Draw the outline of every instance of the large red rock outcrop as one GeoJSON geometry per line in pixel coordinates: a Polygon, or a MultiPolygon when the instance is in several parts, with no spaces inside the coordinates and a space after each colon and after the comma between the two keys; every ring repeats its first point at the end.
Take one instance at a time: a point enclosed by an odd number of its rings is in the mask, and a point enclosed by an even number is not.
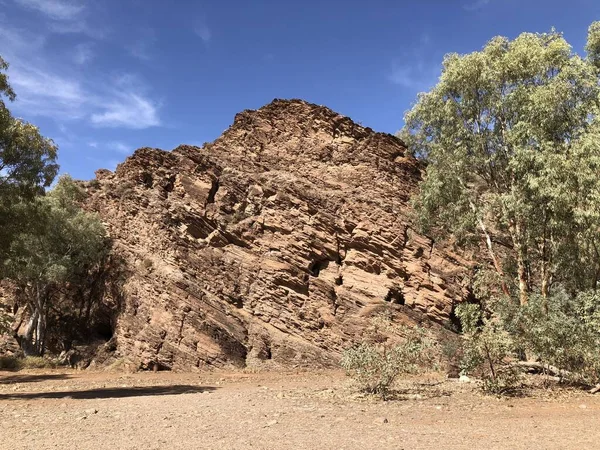
{"type": "Polygon", "coordinates": [[[99,213],[115,243],[115,253],[124,259],[128,273],[122,288],[122,305],[111,344],[117,355],[143,367],[184,368],[251,364],[326,365],[335,364],[343,348],[360,339],[372,315],[386,308],[397,320],[448,322],[454,304],[466,296],[467,263],[457,255],[446,251],[410,227],[410,199],[421,177],[420,163],[408,154],[403,143],[392,135],[374,132],[329,109],[298,100],[276,100],[262,109],[238,113],[232,126],[214,142],[201,147],[181,146],[170,152],[143,147],[112,172],[100,170],[95,181],[89,183],[89,208],[99,213]]]}

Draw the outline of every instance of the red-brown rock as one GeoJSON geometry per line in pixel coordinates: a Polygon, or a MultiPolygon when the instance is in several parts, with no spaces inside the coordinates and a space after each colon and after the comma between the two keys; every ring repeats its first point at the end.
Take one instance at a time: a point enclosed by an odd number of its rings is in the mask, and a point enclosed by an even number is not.
{"type": "Polygon", "coordinates": [[[262,364],[301,365],[335,365],[343,348],[360,339],[372,315],[387,308],[398,321],[427,321],[440,324],[449,320],[453,305],[465,297],[466,260],[443,250],[410,226],[410,200],[422,175],[419,162],[407,154],[404,144],[392,135],[374,132],[329,109],[297,100],[276,100],[262,109],[238,113],[232,126],[214,142],[203,147],[181,146],[170,152],[148,148],[139,149],[112,173],[103,170],[88,186],[90,195],[87,207],[99,213],[115,243],[115,252],[125,260],[129,272],[122,289],[122,307],[115,327],[116,355],[142,367],[186,369],[195,367],[262,364]]]}

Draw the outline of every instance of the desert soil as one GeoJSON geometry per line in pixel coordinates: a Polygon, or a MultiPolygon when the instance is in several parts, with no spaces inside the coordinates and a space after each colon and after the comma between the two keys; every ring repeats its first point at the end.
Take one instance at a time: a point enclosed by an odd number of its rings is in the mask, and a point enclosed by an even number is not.
{"type": "Polygon", "coordinates": [[[12,449],[198,449],[489,449],[569,449],[600,448],[600,397],[577,391],[537,391],[524,397],[500,399],[481,395],[472,384],[444,380],[433,375],[403,382],[395,399],[384,402],[359,395],[340,372],[286,373],[260,373],[230,372],[190,374],[164,372],[127,374],[66,371],[28,371],[24,372],[0,372],[0,449],[12,449]]]}

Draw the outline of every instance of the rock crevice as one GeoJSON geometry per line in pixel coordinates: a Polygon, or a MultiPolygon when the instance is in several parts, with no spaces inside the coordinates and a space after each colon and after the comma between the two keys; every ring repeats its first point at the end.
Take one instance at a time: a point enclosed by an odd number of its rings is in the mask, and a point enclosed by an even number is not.
{"type": "Polygon", "coordinates": [[[116,354],[144,367],[188,369],[195,367],[264,364],[292,366],[336,364],[341,350],[360,338],[372,315],[387,307],[396,321],[411,322],[415,317],[441,324],[451,319],[452,305],[466,297],[467,260],[414,231],[410,223],[411,209],[409,201],[420,181],[422,165],[408,154],[403,143],[394,136],[372,131],[328,109],[299,100],[277,100],[258,110],[239,113],[230,128],[217,140],[201,148],[183,145],[170,152],[148,148],[139,149],[113,172],[100,171],[94,184],[89,182],[87,207],[100,215],[115,243],[115,250],[127,263],[130,275],[123,288],[123,307],[115,326],[116,354]],[[152,261],[152,270],[143,270],[146,259],[152,261]]]}

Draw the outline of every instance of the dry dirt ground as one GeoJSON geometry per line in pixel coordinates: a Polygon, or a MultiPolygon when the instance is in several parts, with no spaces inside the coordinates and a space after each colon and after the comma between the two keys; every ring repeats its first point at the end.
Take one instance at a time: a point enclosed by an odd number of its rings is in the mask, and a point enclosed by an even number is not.
{"type": "Polygon", "coordinates": [[[600,448],[600,397],[573,391],[548,392],[538,391],[525,397],[502,399],[480,395],[473,385],[444,380],[434,375],[401,383],[396,399],[384,402],[357,395],[343,374],[338,372],[290,373],[248,373],[242,372],[186,374],[162,372],[129,374],[64,371],[0,372],[0,448],[7,449],[201,449],[500,449],[577,449],[600,448]]]}

